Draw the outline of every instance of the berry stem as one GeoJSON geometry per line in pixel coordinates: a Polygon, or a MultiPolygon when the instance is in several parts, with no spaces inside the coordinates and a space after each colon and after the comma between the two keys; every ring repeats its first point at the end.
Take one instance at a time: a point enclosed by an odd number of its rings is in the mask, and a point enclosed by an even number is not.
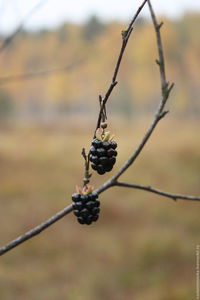
{"type": "Polygon", "coordinates": [[[90,152],[87,156],[86,153],[85,148],[83,148],[81,153],[85,161],[84,167],[85,166],[84,174],[83,183],[83,187],[88,187],[86,186],[90,183],[90,179],[92,175],[92,173],[91,175],[89,171],[90,163],[89,156],[90,152]]]}

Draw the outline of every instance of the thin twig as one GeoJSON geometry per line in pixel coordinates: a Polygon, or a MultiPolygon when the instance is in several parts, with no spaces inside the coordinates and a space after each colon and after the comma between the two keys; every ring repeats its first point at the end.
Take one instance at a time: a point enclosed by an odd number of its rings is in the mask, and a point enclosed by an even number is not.
{"type": "Polygon", "coordinates": [[[166,80],[165,67],[164,54],[161,37],[160,32],[161,27],[163,24],[163,22],[162,21],[159,25],[158,23],[152,6],[150,0],[148,0],[148,4],[152,20],[156,34],[157,43],[158,47],[158,51],[159,59],[157,60],[156,61],[160,68],[159,68],[160,70],[161,86],[163,90],[166,86],[166,80]]]}
{"type": "Polygon", "coordinates": [[[176,194],[171,193],[167,192],[154,188],[150,186],[145,186],[137,184],[132,184],[121,182],[116,181],[115,184],[115,186],[117,186],[131,188],[138,189],[153,193],[158,194],[162,196],[170,198],[175,201],[179,199],[183,200],[200,201],[200,197],[196,196],[176,194]]]}
{"type": "Polygon", "coordinates": [[[14,32],[7,37],[5,39],[1,45],[0,48],[0,53],[4,51],[7,47],[13,40],[17,35],[23,28],[27,20],[29,20],[32,15],[39,9],[45,0],[41,0],[31,9],[20,23],[14,31],[14,32]]]}
{"type": "Polygon", "coordinates": [[[91,179],[92,174],[89,173],[89,163],[90,163],[89,159],[89,155],[86,155],[86,152],[84,147],[82,150],[82,153],[81,153],[84,159],[84,173],[83,184],[83,188],[84,186],[85,188],[90,181],[90,177],[91,179]]]}
{"type": "Polygon", "coordinates": [[[118,58],[115,66],[113,75],[112,80],[109,87],[102,100],[102,104],[100,109],[94,134],[94,138],[96,130],[100,127],[102,113],[109,98],[114,88],[117,84],[117,77],[121,63],[123,57],[128,41],[133,29],[133,25],[140,13],[147,1],[148,0],[144,0],[143,2],[136,12],[127,29],[122,31],[122,43],[118,58]]]}
{"type": "Polygon", "coordinates": [[[25,73],[18,74],[0,77],[0,85],[14,82],[24,80],[34,79],[34,78],[47,76],[54,75],[54,74],[68,71],[72,69],[78,65],[85,61],[85,59],[81,59],[77,61],[72,63],[67,66],[55,68],[44,70],[37,71],[25,73]]]}

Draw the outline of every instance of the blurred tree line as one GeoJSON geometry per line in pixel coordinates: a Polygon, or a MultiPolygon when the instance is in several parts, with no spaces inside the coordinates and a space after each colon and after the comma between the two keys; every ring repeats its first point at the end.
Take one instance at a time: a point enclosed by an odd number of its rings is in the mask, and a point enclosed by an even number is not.
{"type": "MultiPolygon", "coordinates": [[[[126,25],[118,22],[102,23],[97,17],[93,16],[83,25],[66,23],[54,30],[42,30],[38,32],[32,32],[22,31],[0,57],[1,77],[18,74],[66,66],[72,63],[74,65],[69,71],[35,77],[34,79],[14,80],[10,82],[0,82],[0,117],[2,121],[8,118],[38,120],[38,119],[66,117],[71,114],[87,115],[98,108],[97,104],[99,92],[103,94],[110,82],[115,62],[118,55],[121,42],[121,31],[126,25]]],[[[154,31],[149,20],[140,18],[134,28],[133,35],[127,48],[126,53],[119,76],[119,84],[114,92],[108,108],[114,113],[130,118],[134,117],[140,113],[152,113],[160,96],[159,75],[155,61],[157,54],[154,31]]],[[[200,36],[197,29],[200,25],[200,14],[188,14],[180,19],[172,21],[164,18],[165,25],[162,30],[163,41],[165,47],[166,63],[168,78],[176,84],[174,91],[169,104],[178,115],[197,117],[200,112],[200,78],[199,74],[200,66],[200,36]]]]}

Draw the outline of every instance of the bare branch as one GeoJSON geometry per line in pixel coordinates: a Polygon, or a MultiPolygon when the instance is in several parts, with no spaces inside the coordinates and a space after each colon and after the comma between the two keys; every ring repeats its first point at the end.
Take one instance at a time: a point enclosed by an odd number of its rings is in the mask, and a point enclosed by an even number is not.
{"type": "Polygon", "coordinates": [[[16,29],[15,28],[14,32],[7,37],[5,39],[0,47],[0,53],[4,51],[10,44],[16,36],[23,28],[27,20],[29,20],[32,15],[39,9],[45,0],[41,0],[31,9],[20,23],[16,29]]]}
{"type": "Polygon", "coordinates": [[[78,65],[84,62],[85,60],[86,59],[81,59],[68,65],[63,67],[51,68],[52,69],[43,70],[32,72],[18,74],[0,77],[0,85],[14,82],[24,80],[28,80],[33,79],[39,77],[49,76],[59,73],[65,72],[71,70],[78,65]]]}
{"type": "Polygon", "coordinates": [[[121,182],[116,181],[114,185],[117,186],[131,188],[137,189],[144,190],[148,192],[154,193],[162,196],[170,198],[175,201],[179,199],[183,200],[200,201],[200,197],[196,196],[176,194],[174,194],[157,189],[150,186],[145,186],[137,184],[132,184],[121,182]]]}
{"type": "MultiPolygon", "coordinates": [[[[100,125],[101,119],[101,115],[105,109],[105,105],[114,87],[117,83],[116,79],[126,45],[132,31],[132,26],[144,5],[148,1],[148,2],[156,33],[158,47],[159,59],[157,60],[160,70],[162,93],[162,98],[161,100],[153,121],[142,140],[131,157],[126,161],[122,167],[118,172],[95,191],[99,194],[112,187],[116,186],[132,188],[143,190],[161,195],[170,198],[174,200],[180,199],[187,200],[193,200],[200,201],[200,197],[194,196],[188,196],[176,194],[173,194],[163,191],[147,186],[126,183],[117,181],[118,178],[128,169],[138,156],[147,142],[154,130],[159,121],[168,113],[164,108],[174,84],[169,85],[169,84],[166,80],[164,58],[161,39],[160,33],[160,29],[163,23],[158,24],[150,2],[150,0],[145,0],[138,10],[130,24],[127,30],[122,32],[122,46],[118,60],[115,69],[112,81],[110,86],[106,94],[103,99],[101,97],[101,106],[98,121],[100,125]]],[[[22,243],[38,234],[69,213],[72,212],[73,208],[72,204],[71,204],[46,221],[4,246],[0,250],[0,256],[22,243]]],[[[83,150],[83,155],[86,160],[87,156],[83,150]]]]}
{"type": "Polygon", "coordinates": [[[73,209],[73,208],[72,204],[63,209],[53,216],[51,217],[47,220],[29,231],[22,235],[18,237],[12,241],[1,248],[0,249],[0,255],[2,255],[24,242],[33,237],[37,235],[56,222],[62,218],[66,215],[70,213],[73,209]]]}

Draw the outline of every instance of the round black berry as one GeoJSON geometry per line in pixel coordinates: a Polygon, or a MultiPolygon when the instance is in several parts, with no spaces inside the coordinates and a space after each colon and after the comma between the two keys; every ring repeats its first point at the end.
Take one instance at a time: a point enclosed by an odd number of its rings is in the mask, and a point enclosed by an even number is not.
{"type": "Polygon", "coordinates": [[[93,220],[93,216],[91,215],[89,215],[86,219],[85,223],[88,225],[90,225],[91,224],[93,220]]]}
{"type": "Polygon", "coordinates": [[[95,207],[95,202],[93,201],[88,201],[86,204],[86,206],[89,210],[95,207]]]}
{"type": "Polygon", "coordinates": [[[104,156],[103,156],[99,158],[99,163],[103,166],[105,166],[108,162],[109,161],[108,157],[104,156]]]}
{"type": "Polygon", "coordinates": [[[81,197],[80,198],[82,203],[86,203],[88,200],[88,196],[86,195],[81,195],[81,197]]]}
{"type": "Polygon", "coordinates": [[[99,216],[100,215],[93,215],[92,217],[92,221],[95,222],[98,220],[99,216]]]}
{"type": "Polygon", "coordinates": [[[92,145],[96,148],[101,147],[102,143],[100,140],[96,139],[95,138],[92,142],[92,145]]]}
{"type": "Polygon", "coordinates": [[[97,207],[96,207],[92,209],[91,214],[93,215],[97,215],[100,211],[101,210],[97,207]]]}
{"type": "Polygon", "coordinates": [[[105,169],[104,169],[103,165],[97,165],[97,170],[98,174],[103,175],[105,173],[105,169]]]}
{"type": "Polygon", "coordinates": [[[76,202],[80,200],[80,195],[77,193],[76,193],[72,195],[72,199],[75,203],[76,202]]]}
{"type": "Polygon", "coordinates": [[[110,148],[107,152],[108,157],[116,156],[117,155],[117,151],[112,148],[110,148]]]}
{"type": "Polygon", "coordinates": [[[105,171],[108,172],[112,170],[113,168],[113,166],[112,165],[109,165],[105,166],[105,171]]]}
{"type": "Polygon", "coordinates": [[[73,206],[74,209],[81,210],[83,206],[83,203],[81,202],[76,202],[73,206]]]}
{"type": "Polygon", "coordinates": [[[101,201],[97,200],[95,202],[95,207],[99,207],[100,206],[100,202],[101,201]]]}
{"type": "Polygon", "coordinates": [[[90,155],[90,161],[96,164],[98,164],[99,160],[98,156],[90,155]]]}
{"type": "Polygon", "coordinates": [[[80,215],[80,211],[79,210],[75,210],[73,211],[75,216],[79,217],[80,215]]]}
{"type": "Polygon", "coordinates": [[[80,224],[84,224],[85,223],[83,217],[78,217],[77,219],[80,224]]]}
{"type": "Polygon", "coordinates": [[[91,146],[90,149],[90,153],[94,155],[96,154],[96,148],[93,146],[91,146]]]}
{"type": "Polygon", "coordinates": [[[98,194],[94,192],[92,194],[91,192],[88,196],[90,200],[95,201],[97,198],[98,200],[98,194]]]}
{"type": "Polygon", "coordinates": [[[105,155],[106,153],[106,149],[102,148],[97,148],[96,150],[97,156],[101,157],[105,155]]]}
{"type": "Polygon", "coordinates": [[[92,169],[96,170],[97,172],[98,165],[97,165],[93,163],[91,165],[92,169]]]}
{"type": "Polygon", "coordinates": [[[109,163],[113,166],[115,164],[116,160],[117,159],[113,156],[109,158],[109,163]]]}
{"type": "Polygon", "coordinates": [[[82,209],[80,213],[81,217],[85,218],[88,217],[89,213],[88,209],[86,208],[83,209],[83,211],[82,209]]]}
{"type": "Polygon", "coordinates": [[[112,148],[115,149],[117,148],[117,143],[115,141],[111,141],[110,143],[112,148]]]}
{"type": "Polygon", "coordinates": [[[111,147],[111,143],[107,141],[108,142],[103,142],[103,145],[102,143],[103,148],[107,150],[108,149],[111,147]]]}

